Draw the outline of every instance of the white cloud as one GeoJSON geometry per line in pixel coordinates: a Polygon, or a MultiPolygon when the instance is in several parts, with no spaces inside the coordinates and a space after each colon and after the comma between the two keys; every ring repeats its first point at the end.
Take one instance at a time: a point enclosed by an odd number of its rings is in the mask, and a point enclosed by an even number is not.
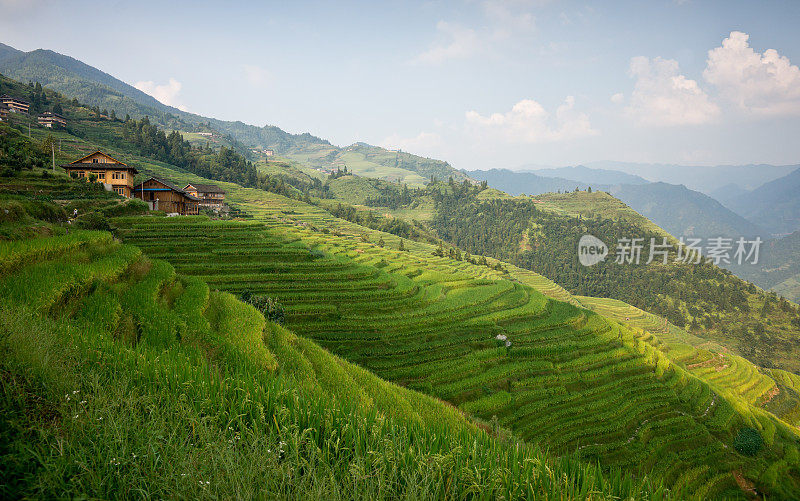
{"type": "Polygon", "coordinates": [[[246,64],[242,66],[245,75],[245,79],[254,87],[265,87],[271,82],[272,76],[270,72],[264,68],[256,65],[246,64]]]}
{"type": "Polygon", "coordinates": [[[734,31],[723,41],[721,46],[709,51],[706,68],[703,74],[705,80],[714,85],[722,96],[736,104],[740,109],[750,112],[769,115],[790,114],[800,114],[800,67],[791,64],[790,60],[773,49],[768,49],[762,54],[756,52],[749,45],[749,35],[742,32],[734,31]]]}
{"type": "Polygon", "coordinates": [[[165,105],[172,106],[183,111],[187,111],[186,107],[179,102],[179,94],[183,84],[171,77],[167,83],[163,85],[158,85],[152,81],[141,81],[134,84],[134,87],[145,93],[150,95],[165,105]]]}
{"type": "Polygon", "coordinates": [[[533,29],[535,25],[535,19],[531,12],[515,10],[512,9],[514,2],[510,2],[502,0],[487,0],[483,4],[485,15],[492,25],[491,32],[491,36],[495,38],[507,38],[518,32],[525,32],[533,29]]]}
{"type": "Polygon", "coordinates": [[[681,75],[677,61],[658,57],[651,59],[641,56],[630,59],[630,75],[637,79],[626,112],[641,124],[659,126],[696,125],[711,122],[719,115],[719,108],[698,85],[696,81],[681,75]]]}
{"type": "Polygon", "coordinates": [[[441,40],[415,58],[414,62],[429,64],[438,64],[449,59],[456,59],[469,57],[477,53],[480,49],[481,45],[475,30],[443,21],[439,21],[436,26],[441,40]]]}
{"type": "Polygon", "coordinates": [[[526,99],[518,102],[507,113],[494,113],[488,116],[484,116],[475,111],[468,111],[466,115],[467,125],[482,136],[489,134],[508,142],[533,143],[553,142],[590,136],[598,134],[591,126],[588,116],[584,113],[574,111],[574,100],[573,96],[568,96],[563,103],[556,110],[554,119],[537,101],[526,99]]]}
{"type": "Polygon", "coordinates": [[[442,146],[442,139],[437,133],[421,132],[416,136],[412,137],[404,137],[397,134],[391,135],[380,142],[379,145],[387,149],[397,149],[408,152],[419,154],[431,155],[435,151],[442,146]]]}
{"type": "Polygon", "coordinates": [[[615,104],[620,104],[625,101],[624,100],[624,94],[622,93],[616,93],[611,96],[610,100],[615,104]]]}
{"type": "Polygon", "coordinates": [[[508,41],[514,37],[531,32],[535,26],[535,17],[526,9],[532,4],[537,6],[540,2],[505,0],[485,0],[482,4],[484,18],[484,25],[477,27],[470,27],[442,20],[436,24],[437,39],[429,48],[412,59],[411,63],[432,64],[440,64],[445,61],[453,59],[464,59],[492,51],[495,45],[508,41]]]}

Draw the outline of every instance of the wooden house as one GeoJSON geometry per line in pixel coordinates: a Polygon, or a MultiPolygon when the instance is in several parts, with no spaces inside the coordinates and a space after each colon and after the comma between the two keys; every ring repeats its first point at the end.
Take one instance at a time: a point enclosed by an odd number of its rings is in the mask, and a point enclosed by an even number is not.
{"type": "Polygon", "coordinates": [[[185,192],[200,199],[199,205],[202,207],[206,207],[214,209],[220,209],[224,206],[225,196],[225,191],[215,185],[203,184],[197,184],[195,183],[186,185],[183,189],[185,192]]]}
{"type": "Polygon", "coordinates": [[[199,213],[199,207],[200,199],[192,195],[164,180],[155,177],[151,177],[142,183],[137,185],[133,189],[133,196],[147,202],[151,210],[160,210],[170,213],[175,213],[183,215],[195,215],[199,213]]]}
{"type": "Polygon", "coordinates": [[[5,121],[8,119],[9,109],[5,104],[1,103],[0,104],[0,121],[5,121]]]}
{"type": "Polygon", "coordinates": [[[38,124],[48,128],[59,127],[66,127],[66,119],[62,116],[53,112],[47,111],[37,117],[38,124]]]}
{"type": "Polygon", "coordinates": [[[22,113],[28,113],[29,107],[29,103],[23,100],[12,97],[8,95],[2,95],[0,98],[0,102],[8,107],[9,111],[13,113],[19,112],[22,113]]]}
{"type": "Polygon", "coordinates": [[[70,176],[89,179],[94,175],[97,182],[102,182],[109,191],[113,191],[120,195],[127,197],[132,197],[133,180],[138,171],[134,168],[123,163],[100,151],[97,151],[70,163],[62,166],[70,176]]]}

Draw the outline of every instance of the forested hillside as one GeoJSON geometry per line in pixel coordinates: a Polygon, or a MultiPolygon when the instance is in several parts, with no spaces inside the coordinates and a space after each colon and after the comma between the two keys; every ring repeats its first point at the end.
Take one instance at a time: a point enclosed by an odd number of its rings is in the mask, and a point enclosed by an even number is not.
{"type": "Polygon", "coordinates": [[[545,275],[575,294],[615,298],[665,317],[678,326],[688,328],[697,335],[721,342],[763,367],[779,367],[798,372],[798,340],[800,336],[800,312],[796,306],[765,292],[704,260],[698,264],[676,263],[674,253],[666,266],[658,263],[644,264],[649,255],[651,237],[660,243],[665,235],[647,227],[645,222],[601,215],[590,210],[599,203],[597,199],[612,199],[608,194],[579,192],[549,197],[549,204],[527,199],[480,199],[475,188],[458,187],[454,193],[437,198],[437,212],[430,224],[442,238],[470,252],[492,256],[545,275]],[[577,243],[581,235],[589,233],[612,246],[621,238],[643,238],[642,265],[616,264],[613,257],[592,267],[585,267],[578,262],[577,243]]]}

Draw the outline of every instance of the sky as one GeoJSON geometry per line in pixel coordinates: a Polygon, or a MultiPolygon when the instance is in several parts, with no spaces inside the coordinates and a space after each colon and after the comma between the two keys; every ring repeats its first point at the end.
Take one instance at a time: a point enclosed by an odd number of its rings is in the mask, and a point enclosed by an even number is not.
{"type": "Polygon", "coordinates": [[[519,0],[269,2],[0,0],[0,42],[27,51],[42,47],[77,58],[147,92],[163,102],[201,115],[259,125],[276,125],[292,133],[309,132],[341,146],[361,141],[445,160],[457,168],[475,169],[573,165],[595,161],[617,161],[705,165],[757,163],[800,164],[800,29],[800,1],[619,0],[615,1],[519,0]]]}

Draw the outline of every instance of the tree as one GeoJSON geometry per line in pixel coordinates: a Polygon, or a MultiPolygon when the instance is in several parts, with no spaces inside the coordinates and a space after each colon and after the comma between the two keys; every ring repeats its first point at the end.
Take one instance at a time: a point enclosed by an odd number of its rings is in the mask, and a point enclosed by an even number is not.
{"type": "Polygon", "coordinates": [[[62,107],[60,103],[56,103],[53,108],[53,113],[60,114],[58,115],[63,115],[63,111],[62,107]]]}
{"type": "Polygon", "coordinates": [[[748,456],[754,456],[760,450],[763,445],[763,440],[758,431],[750,427],[745,427],[740,429],[733,443],[735,449],[742,454],[748,456]]]}
{"type": "Polygon", "coordinates": [[[399,244],[398,250],[400,251],[404,251],[406,250],[404,246],[404,241],[401,237],[399,244]]]}
{"type": "Polygon", "coordinates": [[[382,236],[381,236],[378,242],[379,247],[383,248],[385,246],[385,242],[382,236]]]}
{"type": "Polygon", "coordinates": [[[589,193],[592,193],[592,188],[589,186],[587,189],[588,194],[589,193]]]}

